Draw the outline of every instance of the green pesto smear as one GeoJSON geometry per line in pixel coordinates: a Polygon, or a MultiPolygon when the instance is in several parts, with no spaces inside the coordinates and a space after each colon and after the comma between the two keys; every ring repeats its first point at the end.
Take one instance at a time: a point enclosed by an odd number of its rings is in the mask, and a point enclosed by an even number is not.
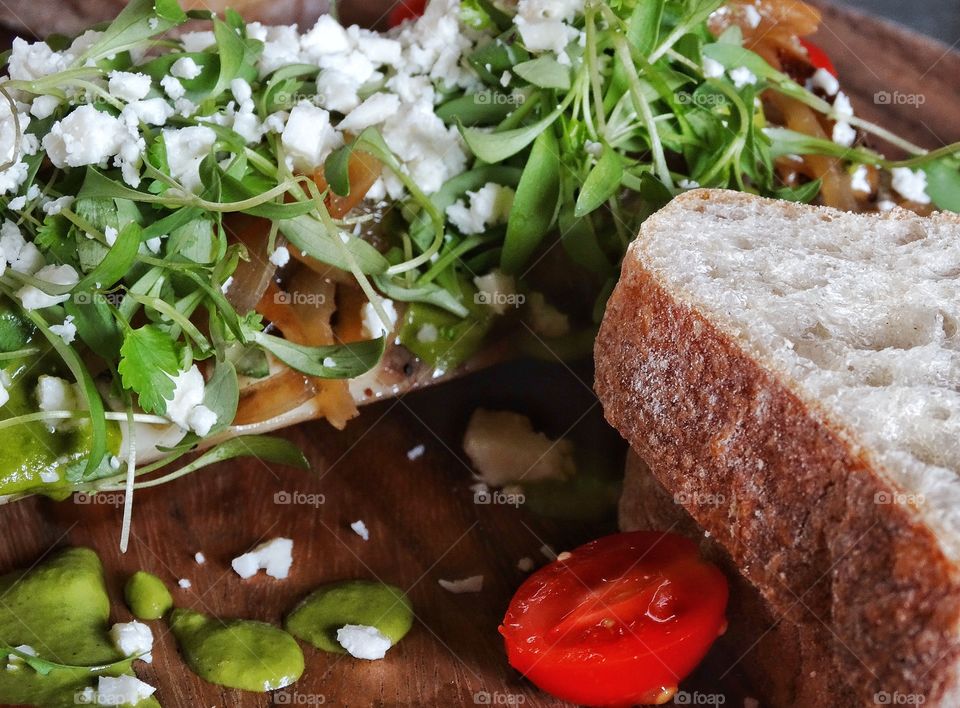
{"type": "MultiPolygon", "coordinates": [[[[31,646],[43,662],[36,667],[15,661],[16,669],[0,669],[0,703],[59,707],[76,705],[78,695],[87,687],[96,688],[97,677],[132,674],[131,662],[118,651],[108,636],[110,605],[100,560],[93,551],[82,547],[63,551],[26,572],[18,571],[0,577],[0,640],[6,647],[31,646]],[[67,666],[51,666],[49,662],[67,666]]],[[[160,707],[153,697],[139,702],[140,707],[160,707]]]]}
{"type": "Polygon", "coordinates": [[[262,622],[247,620],[219,620],[191,610],[178,608],[173,611],[170,618],[171,628],[186,662],[197,675],[214,684],[250,691],[264,692],[282,688],[298,681],[304,670],[304,659],[302,651],[294,638],[284,630],[262,622]]]}
{"type": "Polygon", "coordinates": [[[337,640],[337,630],[349,624],[375,627],[395,645],[407,634],[413,623],[412,605],[406,595],[398,588],[377,582],[367,581],[346,581],[325,586],[308,595],[285,619],[285,627],[293,635],[324,651],[338,653],[346,653],[337,640]]]}
{"type": "Polygon", "coordinates": [[[126,604],[136,618],[143,620],[157,620],[164,616],[173,606],[172,596],[163,581],[154,575],[143,571],[137,571],[128,581],[125,586],[124,593],[126,604]]]}
{"type": "MultiPolygon", "coordinates": [[[[83,471],[91,444],[91,426],[87,420],[57,421],[59,429],[55,430],[48,421],[16,422],[0,430],[3,441],[0,451],[0,495],[38,493],[59,499],[66,498],[83,471]]],[[[42,335],[12,311],[7,300],[0,297],[0,380],[9,395],[8,403],[0,408],[0,423],[21,416],[35,413],[39,410],[35,392],[40,375],[70,376],[57,368],[58,358],[52,351],[42,335]]],[[[108,423],[108,450],[114,455],[119,449],[121,435],[117,423],[108,423]]]]}

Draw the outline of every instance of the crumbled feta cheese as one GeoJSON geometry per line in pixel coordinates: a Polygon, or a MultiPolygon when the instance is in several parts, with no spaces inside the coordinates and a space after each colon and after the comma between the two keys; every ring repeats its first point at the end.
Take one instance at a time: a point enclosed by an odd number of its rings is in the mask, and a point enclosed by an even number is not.
{"type": "Polygon", "coordinates": [[[832,138],[833,142],[846,147],[852,146],[856,139],[857,135],[856,131],[844,118],[852,117],[854,113],[849,97],[843,92],[839,91],[834,99],[833,108],[839,117],[834,126],[832,132],[832,138]]]}
{"type": "Polygon", "coordinates": [[[190,192],[202,191],[199,169],[201,162],[211,151],[216,141],[216,133],[208,126],[190,126],[179,129],[165,129],[162,133],[166,149],[170,175],[184,186],[190,192]]]}
{"type": "Polygon", "coordinates": [[[139,621],[133,621],[125,623],[117,623],[112,626],[109,633],[111,639],[118,650],[126,657],[137,655],[146,663],[152,663],[151,651],[153,647],[154,639],[153,634],[149,626],[139,621]]]}
{"type": "Polygon", "coordinates": [[[421,458],[425,454],[426,448],[424,444],[419,444],[407,451],[407,458],[411,461],[415,461],[421,458]]]}
{"type": "Polygon", "coordinates": [[[296,25],[276,26],[265,26],[258,22],[252,22],[247,25],[247,35],[265,43],[258,63],[259,73],[261,78],[283,66],[301,62],[300,49],[301,38],[296,25]]]}
{"type": "Polygon", "coordinates": [[[285,246],[279,246],[270,255],[269,259],[271,263],[278,267],[282,267],[288,264],[290,260],[290,252],[285,246]]]}
{"type": "MultiPolygon", "coordinates": [[[[23,666],[24,661],[20,655],[10,653],[8,656],[6,668],[7,671],[14,671],[18,670],[23,666]]],[[[37,652],[30,645],[22,644],[13,648],[24,654],[31,656],[37,656],[37,652]]]]}
{"type": "Polygon", "coordinates": [[[36,96],[31,105],[30,114],[40,120],[43,120],[52,115],[60,104],[60,100],[58,97],[49,95],[36,96]]]}
{"type": "Polygon", "coordinates": [[[202,69],[192,57],[182,57],[173,63],[170,69],[170,74],[179,79],[191,80],[196,78],[202,73],[202,69]]]}
{"type": "Polygon", "coordinates": [[[744,14],[744,18],[750,28],[757,28],[759,25],[762,19],[760,14],[755,6],[751,4],[740,5],[744,14]]]}
{"type": "Polygon", "coordinates": [[[499,269],[495,269],[486,275],[475,277],[473,281],[478,291],[478,300],[498,314],[504,314],[509,306],[519,303],[520,299],[516,295],[516,286],[514,277],[502,273],[499,269]]]}
{"type": "Polygon", "coordinates": [[[527,557],[523,557],[518,561],[517,566],[518,569],[523,572],[528,573],[532,571],[534,567],[534,562],[531,558],[527,557]]]}
{"type": "MultiPolygon", "coordinates": [[[[17,290],[17,295],[20,299],[24,308],[28,310],[40,309],[62,303],[69,299],[69,293],[61,295],[51,295],[32,285],[26,285],[17,290]]],[[[48,265],[39,269],[34,276],[39,280],[56,285],[65,285],[69,286],[76,285],[79,281],[78,275],[71,265],[48,265]]]]}
{"type": "Polygon", "coordinates": [[[507,88],[512,80],[512,74],[508,71],[504,71],[500,79],[500,85],[507,88]]]}
{"type": "Polygon", "coordinates": [[[7,64],[7,69],[11,80],[33,81],[58,72],[65,70],[74,58],[67,53],[55,51],[45,42],[41,41],[31,43],[19,37],[13,39],[10,55],[7,64]]]}
{"type": "Polygon", "coordinates": [[[196,552],[194,556],[195,562],[200,565],[205,564],[206,560],[205,555],[201,552],[196,552]]]}
{"type": "Polygon", "coordinates": [[[925,172],[904,167],[900,167],[891,169],[892,181],[892,188],[907,200],[919,204],[928,204],[932,201],[926,191],[927,187],[927,177],[925,172]]]}
{"type": "Polygon", "coordinates": [[[108,89],[111,95],[126,102],[133,102],[145,98],[150,91],[152,79],[148,74],[119,71],[110,71],[109,76],[108,89]]]}
{"type": "Polygon", "coordinates": [[[199,53],[212,46],[217,42],[213,31],[196,31],[182,34],[179,38],[183,46],[184,51],[188,53],[199,53]]]}
{"type": "Polygon", "coordinates": [[[578,31],[568,24],[577,13],[582,13],[584,4],[582,0],[520,0],[517,6],[517,13],[514,22],[527,49],[534,52],[551,50],[558,54],[563,53],[567,45],[578,38],[578,31]]]}
{"type": "Polygon", "coordinates": [[[881,200],[877,202],[877,207],[879,211],[884,212],[891,211],[899,206],[893,201],[889,200],[881,200]]]}
{"type": "Polygon", "coordinates": [[[121,155],[129,161],[135,160],[143,150],[142,139],[132,133],[124,121],[98,110],[89,103],[77,108],[64,118],[54,123],[50,131],[43,139],[43,147],[51,161],[57,167],[77,167],[87,165],[104,164],[108,158],[121,155]]]}
{"type": "Polygon", "coordinates": [[[438,580],[439,585],[444,589],[454,594],[477,593],[482,590],[484,577],[483,575],[477,575],[466,578],[452,581],[443,579],[438,580]]]}
{"type": "Polygon", "coordinates": [[[866,166],[861,164],[856,167],[851,176],[851,187],[856,192],[867,193],[871,193],[872,189],[868,179],[868,171],[866,166]]]}
{"type": "Polygon", "coordinates": [[[700,185],[697,181],[684,178],[678,181],[678,186],[683,189],[688,190],[695,189],[700,187],[700,185]]]}
{"type": "Polygon", "coordinates": [[[152,686],[131,675],[121,675],[116,677],[106,676],[99,676],[95,699],[98,705],[135,705],[149,697],[157,690],[152,686]]]}
{"type": "Polygon", "coordinates": [[[49,326],[50,331],[60,337],[66,344],[70,344],[75,340],[77,331],[73,315],[67,315],[62,324],[54,324],[49,326]]]}
{"type": "Polygon", "coordinates": [[[112,247],[116,242],[119,234],[117,229],[109,225],[105,227],[104,232],[105,239],[107,246],[112,247]]]}
{"type": "Polygon", "coordinates": [[[818,68],[808,80],[806,85],[809,91],[818,89],[823,92],[826,96],[831,97],[836,95],[840,88],[839,80],[830,72],[823,68],[818,68]]]}
{"type": "Polygon", "coordinates": [[[374,627],[361,625],[346,625],[337,631],[337,641],[349,654],[356,658],[368,660],[378,660],[383,658],[392,645],[391,640],[374,627]]]}
{"type": "Polygon", "coordinates": [[[301,101],[291,111],[281,136],[283,146],[294,167],[300,171],[309,172],[322,165],[327,156],[335,149],[342,145],[342,138],[330,123],[329,112],[306,101],[301,101]]]}
{"type": "Polygon", "coordinates": [[[758,79],[755,74],[745,67],[737,67],[729,72],[730,79],[732,80],[736,88],[739,89],[743,88],[748,85],[756,84],[758,79]]]}
{"type": "Polygon", "coordinates": [[[7,205],[8,208],[15,211],[19,211],[23,209],[26,205],[27,199],[25,195],[21,195],[11,200],[7,205]]]}
{"type": "Polygon", "coordinates": [[[311,29],[300,38],[301,48],[306,58],[315,61],[323,55],[344,53],[350,50],[351,44],[346,31],[340,23],[330,15],[324,14],[317,21],[311,29]]]}
{"type": "Polygon", "coordinates": [[[724,66],[719,62],[709,57],[704,57],[703,62],[703,71],[705,78],[718,78],[723,76],[725,72],[724,66]]]}
{"type": "Polygon", "coordinates": [[[359,536],[365,541],[368,541],[370,536],[369,531],[365,524],[362,520],[358,520],[350,524],[351,529],[359,536]]]}
{"type": "Polygon", "coordinates": [[[447,208],[446,214],[451,223],[465,235],[481,233],[491,226],[507,221],[514,201],[515,191],[507,186],[489,182],[476,191],[468,192],[469,208],[462,198],[447,208]]]}
{"type": "Polygon", "coordinates": [[[364,335],[369,338],[376,338],[388,335],[393,332],[398,320],[398,316],[396,308],[392,300],[388,299],[381,299],[381,306],[388,320],[387,322],[382,321],[372,303],[366,303],[362,309],[362,331],[364,335]]]}
{"type": "Polygon", "coordinates": [[[383,123],[396,115],[400,107],[400,99],[393,93],[374,93],[355,109],[343,120],[337,126],[338,130],[358,134],[366,128],[383,123]]]}
{"type": "MultiPolygon", "coordinates": [[[[59,377],[47,375],[40,375],[38,379],[35,394],[39,409],[46,412],[53,411],[73,411],[78,409],[78,402],[82,399],[79,395],[77,386],[59,377]]],[[[65,429],[71,427],[72,423],[69,419],[49,420],[47,424],[50,430],[65,429]]]]}
{"type": "MultiPolygon", "coordinates": [[[[452,176],[462,173],[466,167],[466,155],[462,146],[462,140],[456,127],[448,126],[435,114],[432,102],[421,100],[413,104],[403,104],[396,118],[383,126],[382,133],[387,145],[402,162],[408,173],[426,194],[433,194],[452,176]]],[[[384,176],[388,188],[395,175],[389,174],[384,176]]],[[[399,193],[390,194],[396,199],[403,194],[401,184],[399,193]]]]}
{"type": "Polygon", "coordinates": [[[252,90],[250,85],[244,78],[236,78],[231,81],[230,88],[236,102],[240,105],[252,100],[252,90]]]}
{"type": "Polygon", "coordinates": [[[191,430],[201,437],[207,435],[217,420],[216,414],[203,404],[205,385],[203,377],[195,363],[191,368],[181,372],[171,378],[174,382],[175,386],[172,399],[168,400],[166,404],[166,417],[181,428],[185,430],[191,430]]]}
{"type": "Polygon", "coordinates": [[[45,203],[42,208],[45,213],[49,215],[55,215],[60,214],[63,209],[71,206],[74,200],[74,196],[64,196],[45,203]]]}
{"type": "Polygon", "coordinates": [[[178,579],[178,586],[183,589],[190,589],[192,586],[191,580],[184,578],[178,579]]]}
{"type": "Polygon", "coordinates": [[[277,579],[287,579],[292,562],[292,556],[293,540],[286,538],[276,538],[259,545],[250,551],[233,559],[231,565],[234,571],[242,578],[247,579],[256,574],[260,569],[264,569],[268,575],[277,579]]]}
{"type": "Polygon", "coordinates": [[[185,97],[186,89],[178,79],[172,76],[166,76],[161,79],[160,84],[168,96],[172,99],[176,100],[185,97]]]}
{"type": "Polygon", "coordinates": [[[12,383],[8,374],[4,370],[0,369],[0,407],[5,406],[10,399],[8,388],[12,383]]]}
{"type": "Polygon", "coordinates": [[[155,98],[136,101],[126,105],[121,115],[128,125],[136,126],[137,122],[142,122],[149,125],[158,126],[164,126],[168,119],[174,115],[175,109],[164,98],[156,97],[155,98]]]}

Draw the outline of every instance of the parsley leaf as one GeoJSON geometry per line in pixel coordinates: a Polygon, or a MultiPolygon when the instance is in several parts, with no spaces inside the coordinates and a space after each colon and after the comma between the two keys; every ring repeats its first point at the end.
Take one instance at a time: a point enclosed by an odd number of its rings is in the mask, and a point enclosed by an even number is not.
{"type": "Polygon", "coordinates": [[[173,397],[174,383],[171,376],[179,372],[179,361],[173,341],[161,328],[155,325],[145,325],[139,328],[128,331],[120,350],[121,359],[118,368],[124,387],[131,389],[137,393],[142,410],[162,415],[166,410],[166,402],[173,397]]]}

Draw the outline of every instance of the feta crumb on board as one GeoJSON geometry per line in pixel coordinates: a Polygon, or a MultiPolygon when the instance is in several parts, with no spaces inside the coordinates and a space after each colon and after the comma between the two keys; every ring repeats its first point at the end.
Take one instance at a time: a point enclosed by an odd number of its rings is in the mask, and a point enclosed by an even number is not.
{"type": "Polygon", "coordinates": [[[291,258],[289,250],[283,246],[278,246],[270,255],[269,259],[272,264],[278,267],[282,267],[288,264],[291,258]]]}
{"type": "Polygon", "coordinates": [[[117,623],[112,626],[109,632],[109,636],[118,650],[128,657],[138,655],[140,659],[147,663],[152,663],[152,657],[151,653],[154,641],[152,630],[148,625],[138,621],[132,621],[125,623],[117,623]]]}
{"type": "Polygon", "coordinates": [[[284,579],[288,577],[290,568],[292,564],[292,555],[293,541],[288,538],[279,537],[260,544],[250,551],[235,558],[231,561],[231,567],[242,578],[247,579],[257,574],[259,570],[264,569],[267,575],[277,579],[284,579]]]}
{"type": "Polygon", "coordinates": [[[99,676],[96,690],[90,697],[96,705],[135,705],[141,701],[152,696],[156,688],[131,675],[121,675],[116,677],[104,676],[99,676]]]}
{"type": "Polygon", "coordinates": [[[190,589],[192,586],[191,580],[184,578],[178,579],[178,586],[183,589],[190,589]]]}
{"type": "Polygon", "coordinates": [[[438,584],[444,589],[454,594],[479,593],[483,587],[484,575],[477,575],[457,580],[452,580],[439,579],[438,584]]]}
{"type": "Polygon", "coordinates": [[[353,657],[366,660],[378,660],[383,658],[392,645],[392,641],[377,629],[371,626],[349,624],[337,630],[337,642],[353,657]]]}
{"type": "Polygon", "coordinates": [[[426,448],[424,444],[419,444],[411,448],[407,453],[407,458],[411,461],[415,461],[419,459],[424,455],[426,448]]]}
{"type": "Polygon", "coordinates": [[[201,552],[196,552],[194,556],[195,562],[199,565],[205,564],[206,560],[205,555],[201,552]]]}
{"type": "Polygon", "coordinates": [[[359,536],[365,541],[368,541],[370,537],[369,531],[365,524],[362,520],[358,520],[350,524],[350,528],[359,536]]]}

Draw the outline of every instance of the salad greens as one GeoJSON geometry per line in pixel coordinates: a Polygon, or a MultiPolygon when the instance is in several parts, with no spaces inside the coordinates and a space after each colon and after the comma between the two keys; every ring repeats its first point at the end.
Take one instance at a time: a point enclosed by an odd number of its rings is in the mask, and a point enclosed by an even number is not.
{"type": "MultiPolygon", "coordinates": [[[[698,186],[729,188],[799,201],[815,200],[820,181],[784,185],[774,163],[778,157],[820,155],[838,158],[846,168],[919,169],[935,206],[960,210],[960,146],[928,152],[881,128],[844,112],[747,49],[736,24],[715,38],[707,24],[724,0],[618,0],[557,3],[540,19],[523,16],[532,0],[512,9],[489,0],[438,0],[432,23],[458,12],[459,61],[441,73],[439,64],[404,75],[393,56],[358,89],[359,108],[323,110],[308,137],[289,135],[296,107],[322,108],[336,98],[320,90],[330,68],[307,52],[276,62],[282,40],[238,15],[182,10],[174,0],[133,0],[111,24],[72,40],[58,37],[5,54],[10,77],[0,83],[0,185],[7,193],[0,247],[0,292],[17,314],[0,325],[0,362],[34,351],[54,352],[78,384],[76,408],[48,407],[2,421],[5,429],[29,421],[89,420],[91,442],[85,468],[71,483],[83,490],[148,487],[242,453],[284,463],[306,464],[288,443],[272,438],[240,438],[224,442],[176,471],[135,483],[194,450],[205,437],[226,432],[236,413],[242,376],[263,378],[272,359],[315,378],[348,379],[373,369],[384,352],[384,338],[314,347],[279,336],[269,321],[235,302],[231,276],[254,256],[245,243],[230,236],[232,218],[260,217],[271,260],[286,243],[310,259],[352,273],[381,323],[391,321],[384,298],[409,304],[398,340],[432,363],[452,368],[482,344],[496,314],[512,315],[495,300],[513,288],[550,290],[538,273],[543,261],[565,273],[556,298],[575,323],[574,339],[597,324],[627,246],[643,219],[682,190],[698,186]],[[396,78],[416,80],[431,112],[468,154],[438,186],[426,187],[413,166],[416,151],[388,132],[400,105],[364,125],[354,114],[376,97],[395,100],[396,78]],[[771,124],[760,96],[773,91],[906,151],[903,161],[771,124]],[[389,191],[344,217],[327,209],[331,196],[351,196],[351,163],[357,152],[373,156],[383,168],[389,191]],[[137,465],[135,426],[173,420],[184,430],[184,438],[144,465],[137,465]],[[335,132],[314,170],[304,169],[292,144],[323,133],[338,117],[360,128],[335,132]],[[513,199],[503,218],[484,213],[476,229],[461,215],[481,207],[481,193],[513,199]],[[200,397],[177,419],[196,362],[211,374],[200,397]],[[211,31],[205,48],[169,33],[192,18],[211,31]],[[562,39],[548,49],[524,32],[532,21],[548,21],[562,39]],[[109,427],[127,425],[120,470],[108,447],[109,427]],[[358,236],[382,217],[383,228],[376,239],[358,236]],[[484,290],[491,275],[507,289],[493,294],[484,290]],[[10,322],[33,339],[5,336],[10,322]]],[[[411,22],[389,34],[402,43],[425,42],[411,22]]]]}

